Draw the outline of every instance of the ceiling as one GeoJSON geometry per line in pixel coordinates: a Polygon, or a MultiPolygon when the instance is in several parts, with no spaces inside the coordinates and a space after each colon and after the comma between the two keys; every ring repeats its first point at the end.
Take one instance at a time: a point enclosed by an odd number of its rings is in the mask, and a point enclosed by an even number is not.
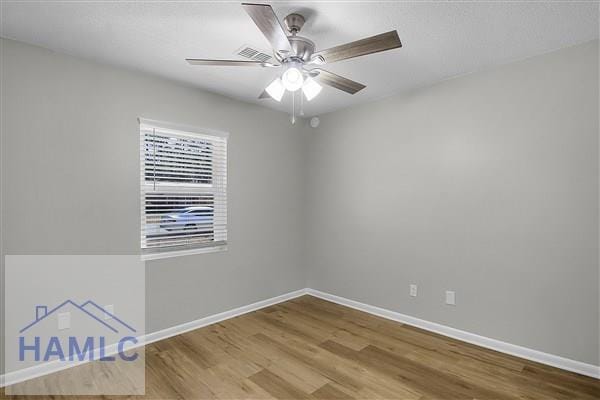
{"type": "MultiPolygon", "coordinates": [[[[330,64],[323,68],[367,85],[365,89],[353,96],[326,86],[312,102],[303,104],[305,116],[316,115],[381,98],[456,76],[598,38],[598,2],[511,2],[351,1],[275,2],[270,2],[281,21],[289,12],[300,12],[308,20],[301,33],[315,42],[318,50],[395,29],[399,32],[404,48],[330,64]]],[[[268,43],[238,2],[179,1],[109,2],[2,1],[0,36],[93,60],[148,72],[234,98],[289,112],[292,106],[289,93],[280,104],[270,99],[258,100],[258,96],[277,73],[277,69],[189,66],[184,58],[241,58],[233,53],[246,43],[268,51],[268,43]]]]}

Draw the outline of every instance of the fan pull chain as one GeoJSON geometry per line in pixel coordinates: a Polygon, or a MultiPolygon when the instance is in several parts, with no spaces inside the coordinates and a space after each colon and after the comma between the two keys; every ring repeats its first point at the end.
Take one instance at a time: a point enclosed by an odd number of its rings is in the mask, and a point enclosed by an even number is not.
{"type": "Polygon", "coordinates": [[[291,120],[292,124],[295,124],[295,92],[292,92],[292,116],[291,120]]]}

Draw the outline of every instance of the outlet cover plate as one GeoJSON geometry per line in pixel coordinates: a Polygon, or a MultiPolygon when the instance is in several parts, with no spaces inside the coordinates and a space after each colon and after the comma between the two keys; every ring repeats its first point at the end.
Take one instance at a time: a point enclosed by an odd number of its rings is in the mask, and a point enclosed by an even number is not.
{"type": "Polygon", "coordinates": [[[112,319],[112,316],[110,315],[114,315],[114,305],[108,305],[104,306],[104,308],[105,313],[104,314],[104,320],[108,320],[112,319]]]}
{"type": "Polygon", "coordinates": [[[418,292],[418,288],[416,284],[410,284],[410,296],[412,297],[416,297],[418,292]]]}
{"type": "Polygon", "coordinates": [[[58,326],[58,330],[62,330],[69,329],[71,320],[70,316],[70,312],[66,312],[62,313],[58,313],[57,316],[58,326]]]}
{"type": "Polygon", "coordinates": [[[456,299],[455,292],[453,291],[446,291],[446,304],[451,305],[456,305],[456,299]]]}

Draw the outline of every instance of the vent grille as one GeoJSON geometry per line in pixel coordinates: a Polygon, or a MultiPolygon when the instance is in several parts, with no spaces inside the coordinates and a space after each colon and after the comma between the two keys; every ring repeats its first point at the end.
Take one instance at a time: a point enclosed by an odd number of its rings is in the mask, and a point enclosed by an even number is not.
{"type": "Polygon", "coordinates": [[[260,52],[253,57],[253,58],[258,61],[262,61],[265,62],[269,61],[272,57],[270,55],[260,52]]]}
{"type": "Polygon", "coordinates": [[[236,54],[245,58],[256,61],[265,62],[270,62],[273,57],[265,51],[259,50],[255,47],[250,45],[243,45],[236,53],[236,54]]]}

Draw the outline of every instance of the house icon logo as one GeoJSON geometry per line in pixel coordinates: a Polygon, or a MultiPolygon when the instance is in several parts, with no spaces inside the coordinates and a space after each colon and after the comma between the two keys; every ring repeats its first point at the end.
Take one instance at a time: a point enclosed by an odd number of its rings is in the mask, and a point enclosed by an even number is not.
{"type": "Polygon", "coordinates": [[[67,300],[49,311],[47,306],[41,305],[36,306],[36,319],[20,330],[19,333],[23,333],[46,318],[68,305],[72,305],[75,309],[80,311],[115,333],[119,333],[119,329],[127,328],[132,334],[137,331],[129,325],[91,300],[88,300],[80,305],[77,304],[71,300],[67,300]],[[106,315],[110,316],[111,320],[117,321],[115,324],[110,324],[100,318],[91,311],[98,311],[106,315]]]}
{"type": "Polygon", "coordinates": [[[19,361],[49,361],[53,360],[68,361],[116,361],[116,354],[124,361],[134,361],[138,357],[137,353],[131,354],[129,350],[137,344],[136,329],[132,326],[90,299],[80,304],[72,300],[68,299],[49,310],[46,305],[36,305],[35,310],[35,319],[19,330],[19,361]],[[66,329],[70,327],[71,316],[77,317],[79,330],[77,335],[58,334],[57,330],[66,329]],[[44,326],[43,334],[34,334],[38,326],[44,326]],[[53,316],[57,317],[59,323],[57,329],[53,324],[53,316]],[[61,328],[61,317],[65,326],[61,328]]]}

